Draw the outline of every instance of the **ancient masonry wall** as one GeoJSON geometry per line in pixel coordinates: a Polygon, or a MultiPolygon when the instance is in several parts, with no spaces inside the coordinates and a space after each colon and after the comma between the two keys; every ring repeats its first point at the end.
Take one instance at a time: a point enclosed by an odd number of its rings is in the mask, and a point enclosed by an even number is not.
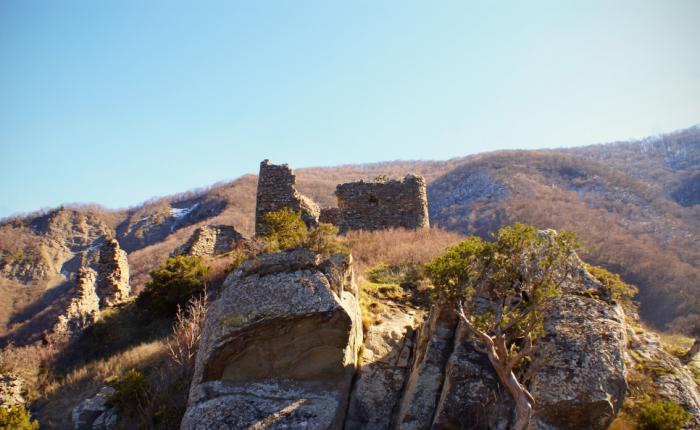
{"type": "Polygon", "coordinates": [[[256,234],[265,234],[265,229],[263,223],[263,218],[266,213],[286,208],[296,211],[301,211],[301,217],[310,228],[318,225],[320,212],[318,205],[295,189],[295,176],[287,164],[279,165],[271,164],[268,159],[260,163],[260,171],[258,181],[256,207],[256,223],[255,230],[256,234]]]}
{"type": "Polygon", "coordinates": [[[118,242],[114,239],[107,239],[100,248],[100,254],[98,266],[98,274],[96,290],[100,300],[100,307],[116,305],[128,300],[131,288],[129,282],[129,269],[127,253],[120,248],[118,242]]]}
{"type": "Polygon", "coordinates": [[[394,180],[371,182],[361,181],[337,185],[336,194],[340,213],[339,220],[339,226],[341,233],[350,230],[373,230],[404,227],[408,229],[429,228],[429,220],[426,187],[424,178],[420,176],[407,175],[402,181],[394,180]]]}
{"type": "Polygon", "coordinates": [[[243,239],[242,235],[236,231],[234,227],[229,225],[209,225],[197,228],[185,244],[175,250],[174,255],[212,256],[225,253],[233,250],[237,242],[243,239]]]}

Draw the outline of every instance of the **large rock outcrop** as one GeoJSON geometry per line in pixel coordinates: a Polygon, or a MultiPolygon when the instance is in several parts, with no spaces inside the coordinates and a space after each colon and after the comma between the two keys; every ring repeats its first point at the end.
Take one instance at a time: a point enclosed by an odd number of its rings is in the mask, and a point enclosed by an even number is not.
{"type": "Polygon", "coordinates": [[[213,256],[229,252],[234,249],[237,242],[244,238],[233,226],[227,225],[207,225],[196,229],[186,243],[174,251],[172,255],[213,256]]]}
{"type": "Polygon", "coordinates": [[[115,389],[109,386],[104,386],[92,397],[86,399],[72,409],[71,416],[73,423],[73,430],[112,430],[116,429],[118,422],[118,417],[116,409],[110,405],[109,400],[112,395],[116,392],[115,389]]]}
{"type": "Polygon", "coordinates": [[[98,276],[96,289],[100,300],[100,307],[111,306],[122,303],[128,299],[131,290],[129,282],[129,266],[126,252],[121,249],[116,239],[109,239],[104,242],[100,249],[100,254],[98,266],[98,276]]]}
{"type": "MultiPolygon", "coordinates": [[[[624,353],[627,343],[624,315],[619,305],[605,299],[606,293],[598,282],[586,270],[578,258],[574,256],[575,269],[562,286],[562,294],[554,299],[544,315],[545,333],[539,344],[538,351],[524,371],[525,382],[536,401],[531,430],[603,430],[608,428],[621,408],[626,392],[624,353]]],[[[490,429],[506,430],[512,423],[513,406],[508,394],[501,386],[486,357],[474,350],[474,340],[459,324],[456,329],[447,364],[439,375],[430,378],[426,381],[443,381],[432,419],[419,425],[400,424],[398,428],[423,429],[437,428],[490,429]]],[[[414,369],[421,369],[420,363],[416,363],[414,369]]],[[[416,414],[408,414],[415,420],[416,414]]],[[[437,324],[431,320],[429,326],[437,324]]],[[[436,361],[427,356],[426,360],[436,361]]]]}
{"type": "Polygon", "coordinates": [[[259,235],[266,232],[263,220],[265,214],[286,208],[301,212],[301,217],[308,227],[318,226],[320,213],[320,207],[309,198],[298,192],[295,186],[296,178],[291,168],[287,164],[279,165],[271,164],[268,159],[261,162],[257,188],[256,205],[256,216],[255,233],[259,235]]]}
{"type": "Polygon", "coordinates": [[[635,378],[643,380],[639,373],[644,373],[650,377],[653,390],[658,398],[675,402],[682,406],[693,415],[690,423],[684,428],[691,429],[700,429],[700,392],[694,379],[694,375],[700,375],[700,356],[694,355],[686,366],[676,357],[665,350],[658,335],[644,330],[637,326],[636,330],[630,324],[627,328],[629,344],[625,355],[629,371],[636,372],[635,378]]]}
{"type": "Polygon", "coordinates": [[[186,413],[181,426],[182,430],[208,429],[342,429],[362,335],[357,293],[352,274],[351,257],[340,254],[325,260],[307,250],[298,250],[265,255],[245,263],[227,278],[221,296],[210,308],[203,331],[186,413]]]}
{"type": "MultiPolygon", "coordinates": [[[[476,342],[450,308],[434,306],[420,328],[406,330],[402,336],[398,330],[392,342],[395,349],[382,354],[390,359],[386,364],[369,360],[362,365],[352,394],[346,429],[395,430],[463,429],[478,430],[508,430],[513,423],[514,405],[508,393],[501,385],[487,357],[475,349],[476,342]],[[397,356],[412,357],[408,368],[398,365],[397,356]],[[406,345],[414,346],[404,352],[406,345]]],[[[572,259],[575,269],[562,286],[562,294],[553,300],[545,315],[544,335],[540,341],[538,352],[520,372],[537,402],[530,430],[554,430],[575,429],[598,430],[607,429],[622,406],[626,390],[624,358],[627,340],[624,315],[620,306],[606,296],[607,292],[585,269],[583,264],[575,255],[572,259]]],[[[379,315],[380,319],[395,320],[392,315],[379,315]]],[[[367,344],[372,337],[373,326],[367,337],[367,344]]]]}
{"type": "Polygon", "coordinates": [[[588,273],[577,257],[578,266],[570,280],[562,285],[562,294],[552,300],[544,315],[545,333],[529,368],[529,388],[536,401],[533,429],[553,429],[572,430],[584,428],[594,430],[608,428],[621,408],[626,395],[627,385],[625,377],[624,355],[627,344],[625,315],[621,307],[612,301],[601,287],[600,283],[588,273]]]}
{"type": "Polygon", "coordinates": [[[383,303],[382,311],[376,323],[369,326],[365,332],[363,354],[361,358],[361,365],[354,384],[344,430],[378,430],[391,428],[394,413],[399,406],[406,381],[410,373],[410,367],[415,346],[416,331],[422,319],[422,311],[388,303],[383,303]]]}

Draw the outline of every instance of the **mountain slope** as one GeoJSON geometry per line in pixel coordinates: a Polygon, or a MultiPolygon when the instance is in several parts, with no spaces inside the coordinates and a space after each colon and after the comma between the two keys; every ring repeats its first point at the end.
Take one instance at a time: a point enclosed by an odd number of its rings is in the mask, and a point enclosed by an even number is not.
{"type": "MultiPolygon", "coordinates": [[[[585,258],[622,274],[626,281],[640,286],[641,311],[644,318],[661,326],[675,321],[679,327],[696,323],[700,273],[700,208],[696,205],[686,205],[690,200],[675,201],[680,190],[685,190],[687,178],[695,176],[700,168],[700,130],[695,128],[671,136],[658,139],[564,150],[540,151],[514,151],[485,154],[467,158],[463,164],[429,184],[429,194],[431,221],[436,225],[470,234],[487,236],[500,226],[518,221],[542,227],[574,230],[583,243],[585,258]]],[[[694,195],[689,190],[682,195],[694,195]]]]}
{"type": "MultiPolygon", "coordinates": [[[[575,230],[585,246],[584,258],[622,274],[627,281],[641,286],[642,317],[660,326],[674,321],[681,328],[700,321],[696,311],[700,282],[700,131],[697,127],[646,140],[544,151],[510,151],[482,154],[445,161],[402,161],[346,166],[300,169],[296,170],[298,190],[325,206],[335,206],[334,188],[338,183],[381,176],[401,177],[409,172],[425,176],[428,186],[431,225],[486,237],[499,227],[518,220],[543,227],[575,230]]],[[[217,184],[208,189],[154,200],[127,210],[112,211],[93,207],[65,208],[0,222],[0,290],[2,294],[0,335],[27,321],[36,310],[73,285],[79,261],[92,258],[93,251],[105,237],[116,237],[129,254],[132,288],[140,292],[149,271],[157,267],[175,248],[185,242],[194,229],[205,224],[230,224],[247,236],[252,235],[257,177],[248,174],[232,182],[217,184]]]]}

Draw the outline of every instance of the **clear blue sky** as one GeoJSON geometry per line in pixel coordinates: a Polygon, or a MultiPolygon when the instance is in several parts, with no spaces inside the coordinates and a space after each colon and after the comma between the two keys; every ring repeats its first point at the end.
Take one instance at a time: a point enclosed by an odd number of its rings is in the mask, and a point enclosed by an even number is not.
{"type": "Polygon", "coordinates": [[[154,196],[178,192],[256,172],[259,161],[265,158],[299,167],[405,159],[441,159],[504,148],[532,148],[570,146],[644,136],[700,123],[700,0],[450,2],[402,1],[331,2],[283,1],[60,1],[2,0],[0,8],[0,216],[71,202],[95,202],[111,207],[127,207],[154,196]]]}

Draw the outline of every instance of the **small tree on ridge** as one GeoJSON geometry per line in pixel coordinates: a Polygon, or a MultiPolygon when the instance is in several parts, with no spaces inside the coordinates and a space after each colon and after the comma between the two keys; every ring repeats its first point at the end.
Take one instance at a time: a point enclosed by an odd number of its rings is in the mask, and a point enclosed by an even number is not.
{"type": "Polygon", "coordinates": [[[560,285],[568,274],[570,257],[576,245],[573,233],[538,232],[534,227],[517,224],[500,229],[496,235],[496,242],[487,242],[472,236],[455,246],[426,266],[427,274],[436,288],[440,299],[444,302],[454,305],[463,324],[477,341],[475,348],[480,352],[486,354],[500,381],[514,400],[516,418],[514,430],[527,430],[535,401],[527,389],[516,376],[515,370],[523,360],[533,354],[536,340],[543,332],[543,309],[548,300],[558,294],[560,285]]]}

